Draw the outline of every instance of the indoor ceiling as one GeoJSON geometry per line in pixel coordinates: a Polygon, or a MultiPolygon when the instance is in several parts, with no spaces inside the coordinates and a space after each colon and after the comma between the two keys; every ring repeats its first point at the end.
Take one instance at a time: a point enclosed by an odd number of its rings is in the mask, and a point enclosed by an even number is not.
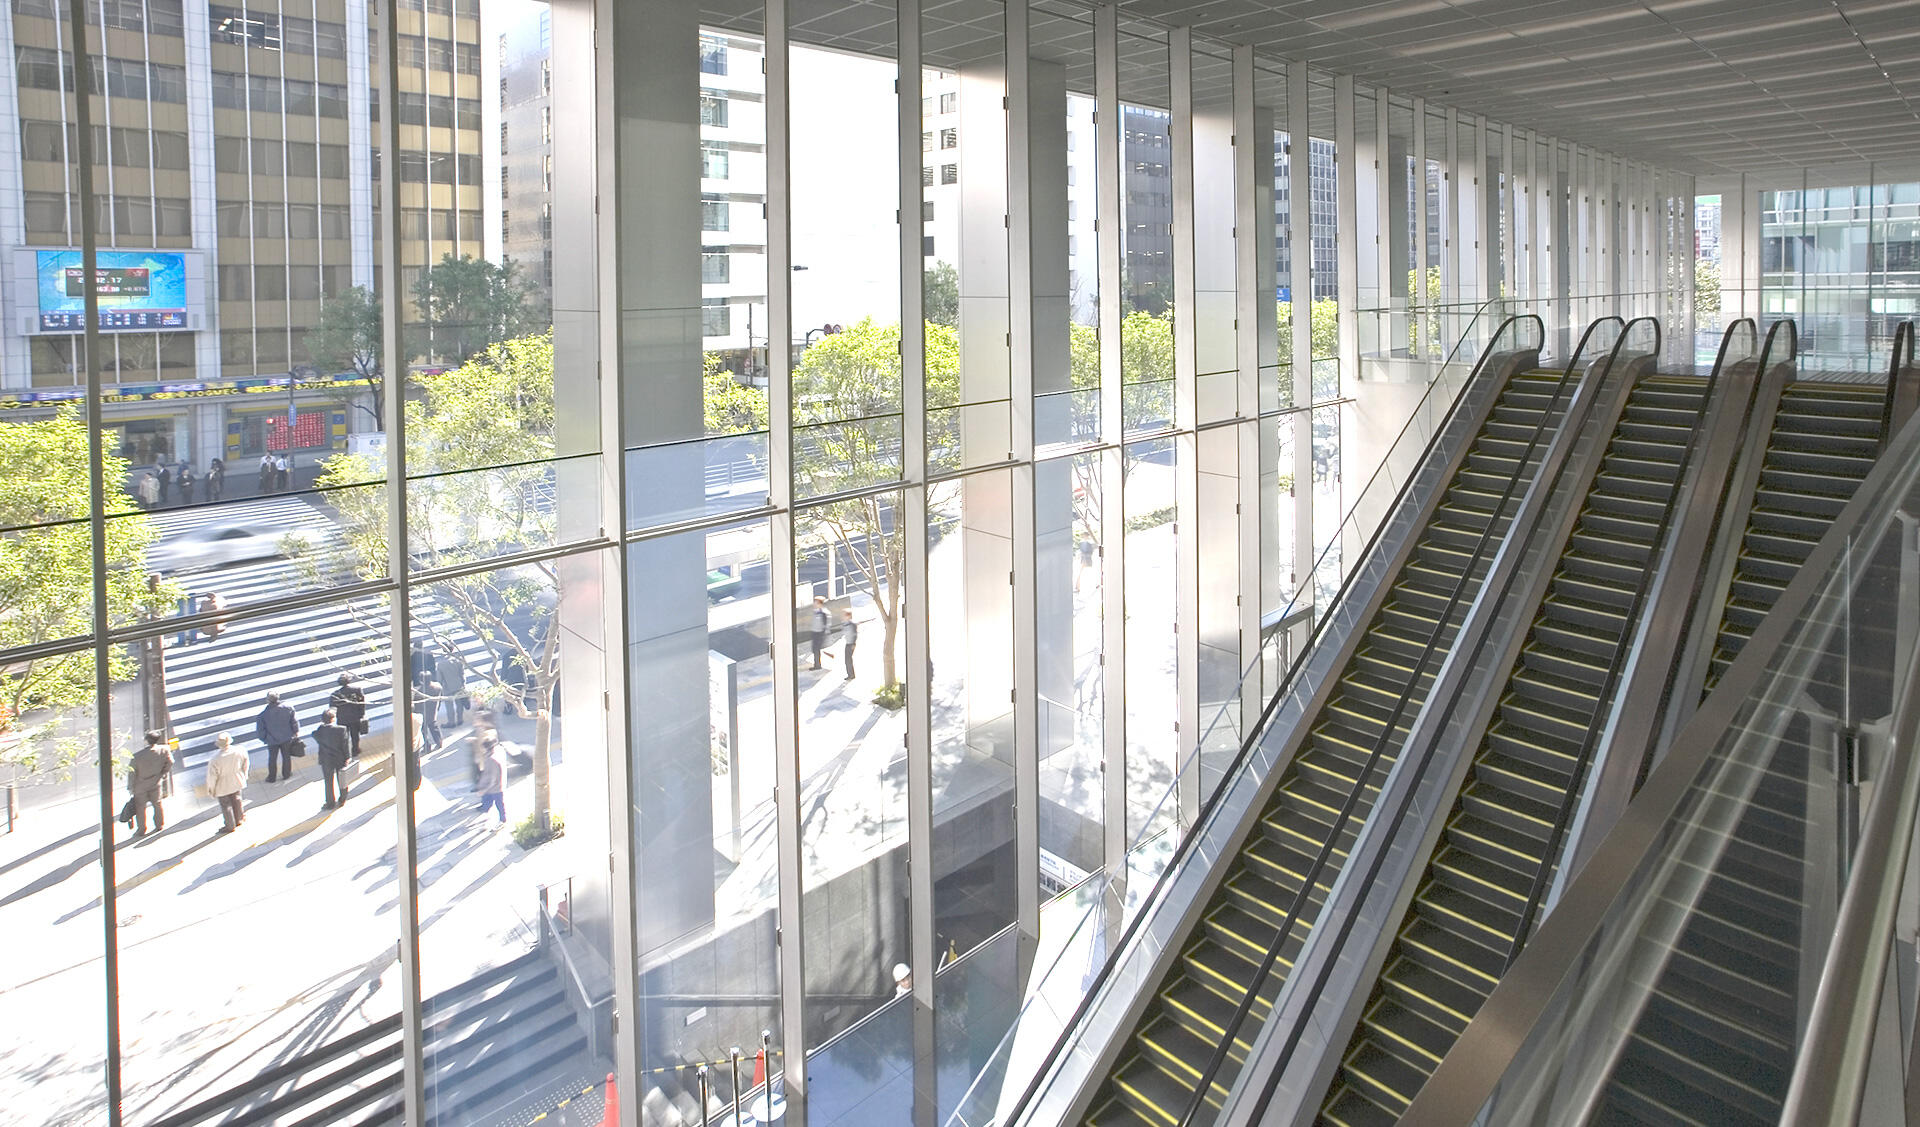
{"type": "Polygon", "coordinates": [[[1118,0],[1127,13],[1258,48],[1434,102],[1698,174],[1754,172],[1874,162],[1911,168],[1920,157],[1920,4],[1910,0],[1118,0]]]}

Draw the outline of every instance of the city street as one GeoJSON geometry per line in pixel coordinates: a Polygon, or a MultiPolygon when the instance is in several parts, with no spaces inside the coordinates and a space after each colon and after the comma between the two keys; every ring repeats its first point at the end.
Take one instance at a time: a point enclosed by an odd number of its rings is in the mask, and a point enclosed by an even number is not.
{"type": "MultiPolygon", "coordinates": [[[[233,624],[218,640],[167,638],[167,697],[179,746],[165,830],[138,841],[116,823],[119,1007],[127,1113],[139,1123],[191,1105],[272,1064],[397,1012],[394,790],[391,769],[390,661],[382,645],[386,614],[369,599],[348,614],[333,606],[233,624]],[[253,721],[268,691],[279,691],[309,733],[341,671],[357,672],[369,699],[370,728],[345,806],[328,812],[311,749],[290,780],[268,784],[253,721]],[[233,834],[219,835],[220,815],[202,786],[206,759],[220,731],[253,755],[246,822],[233,834]]],[[[0,933],[8,936],[7,972],[0,979],[0,1071],[34,1078],[35,1104],[0,1107],[0,1125],[97,1122],[103,1037],[98,806],[86,767],[68,787],[28,789],[16,832],[0,836],[0,933]]],[[[572,875],[563,839],[531,851],[519,849],[472,795],[466,728],[446,731],[446,747],[425,757],[417,805],[424,993],[444,991],[527,952],[533,941],[538,887],[572,875]]],[[[156,514],[163,545],[211,524],[330,533],[328,514],[296,495],[156,514]]],[[[179,575],[191,592],[219,591],[231,607],[283,593],[300,579],[294,561],[274,558],[179,575]]],[[[147,723],[137,685],[115,694],[115,732],[134,732],[147,723]]],[[[510,767],[506,804],[511,821],[525,817],[533,801],[528,771],[510,767]]],[[[438,635],[455,639],[478,679],[492,669],[483,645],[436,620],[438,635]]],[[[502,718],[503,739],[530,745],[532,721],[502,718]]]]}

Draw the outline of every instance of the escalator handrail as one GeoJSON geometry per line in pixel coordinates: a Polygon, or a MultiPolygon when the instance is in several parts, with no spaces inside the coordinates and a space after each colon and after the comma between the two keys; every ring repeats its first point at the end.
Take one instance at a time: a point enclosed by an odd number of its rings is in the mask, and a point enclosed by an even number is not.
{"type": "Polygon", "coordinates": [[[1583,333],[1566,366],[1553,397],[1535,427],[1467,563],[1436,620],[1436,628],[1424,648],[1340,810],[1301,883],[1275,936],[1228,1023],[1195,1087],[1193,1099],[1179,1120],[1179,1127],[1191,1127],[1254,1004],[1312,895],[1388,743],[1392,740],[1411,697],[1438,648],[1440,631],[1458,606],[1467,585],[1493,540],[1499,516],[1518,488],[1523,471],[1569,395],[1582,383],[1577,377],[1581,357],[1596,330],[1609,322],[1622,326],[1616,345],[1625,338],[1625,324],[1617,315],[1596,319],[1583,333]]]}
{"type": "MultiPolygon", "coordinates": [[[[1562,796],[1539,865],[1530,883],[1528,895],[1519,917],[1518,928],[1501,969],[1503,977],[1525,945],[1548,889],[1550,874],[1579,804],[1580,784],[1599,746],[1603,711],[1619,685],[1624,658],[1654,578],[1658,553],[1668,539],[1679,504],[1677,495],[1669,500],[1654,531],[1648,563],[1641,571],[1625,614],[1624,626],[1607,661],[1604,679],[1596,696],[1595,717],[1584,734],[1570,774],[1571,783],[1562,796]]],[[[1705,427],[1692,427],[1675,474],[1675,492],[1682,486],[1696,452],[1704,440],[1705,427]]],[[[1707,378],[1702,404],[1710,403],[1723,369],[1735,322],[1723,337],[1714,367],[1707,378]]],[[[1655,318],[1640,318],[1652,322],[1655,340],[1653,355],[1660,354],[1660,325],[1655,318]]]]}
{"type": "MultiPolygon", "coordinates": [[[[1736,496],[1742,473],[1759,473],[1744,460],[1726,477],[1716,512],[1717,527],[1733,520],[1732,527],[1722,527],[1711,557],[1720,577],[1711,580],[1704,571],[1689,607],[1688,636],[1683,638],[1670,665],[1664,699],[1666,712],[1644,752],[1631,790],[1636,796],[1672,741],[1664,737],[1675,735],[1702,701],[1687,689],[1696,684],[1692,677],[1681,683],[1690,652],[1702,647],[1711,656],[1721,630],[1731,577],[1741,543],[1741,531],[1749,518],[1753,498],[1750,489],[1736,496]],[[1736,520],[1729,512],[1741,514],[1736,520]]],[[[1797,323],[1791,319],[1781,319],[1770,324],[1756,363],[1754,397],[1748,408],[1748,423],[1760,406],[1760,396],[1775,362],[1774,352],[1784,333],[1780,364],[1797,360],[1797,323]]],[[[1757,437],[1757,446],[1740,454],[1754,466],[1764,466],[1766,439],[1764,434],[1757,437]]],[[[1696,668],[1695,675],[1702,678],[1707,674],[1696,668]]]]}
{"type": "MultiPolygon", "coordinates": [[[[1328,604],[1328,613],[1321,614],[1312,626],[1307,644],[1303,645],[1280,679],[1234,757],[1221,774],[1222,782],[1204,799],[1187,832],[1182,836],[1145,899],[1151,903],[1158,891],[1181,868],[1212,813],[1228,789],[1224,781],[1235,776],[1260,741],[1280,702],[1287,696],[1306,659],[1312,654],[1334,617],[1330,609],[1342,603],[1391,521],[1383,518],[1328,604]]],[[[1063,1034],[1055,1038],[1006,1116],[1007,1122],[1017,1122],[1052,1071],[1067,1040],[1064,1032],[1077,1027],[1101,992],[1121,952],[1127,950],[1151,913],[1141,910],[1129,921],[1090,981],[1085,984],[1075,1010],[1062,1025],[1063,1034]]],[[[1544,323],[1537,314],[1527,313],[1508,315],[1492,335],[1439,424],[1435,427],[1432,442],[1438,442],[1454,421],[1466,397],[1466,393],[1482,375],[1510,328],[1516,331],[1529,320],[1534,325],[1536,344],[1534,352],[1545,345],[1544,323]]],[[[1409,474],[1386,511],[1390,514],[1401,510],[1419,475],[1409,474]]],[[[1294,597],[1312,593],[1310,579],[1294,597]]],[[[1401,431],[1403,437],[1418,412],[1418,406],[1401,431]]],[[[1503,299],[1492,299],[1482,305],[1484,311],[1503,299]]],[[[1457,355],[1464,337],[1454,345],[1453,355],[1457,355]]],[[[1291,612],[1291,606],[1281,614],[1283,619],[1291,612]]]]}
{"type": "MultiPolygon", "coordinates": [[[[1629,680],[1611,705],[1602,727],[1609,745],[1608,759],[1615,765],[1603,768],[1603,775],[1588,780],[1569,831],[1572,836],[1549,896],[1564,886],[1595,841],[1593,824],[1609,825],[1643,779],[1657,744],[1663,713],[1669,707],[1680,672],[1680,662],[1668,656],[1658,670],[1635,663],[1634,680],[1629,680]],[[1635,717],[1645,724],[1644,733],[1623,734],[1623,718],[1635,717]],[[1657,677],[1658,690],[1649,702],[1650,683],[1636,699],[1639,677],[1657,677]],[[1611,783],[1605,773],[1631,771],[1623,786],[1611,783]]],[[[1754,319],[1743,317],[1726,326],[1709,379],[1716,380],[1730,365],[1757,361],[1760,339],[1754,319]],[[1744,328],[1746,348],[1739,357],[1732,354],[1735,337],[1744,328]]],[[[1673,635],[1671,647],[1662,647],[1661,652],[1672,655],[1684,652],[1701,595],[1706,571],[1704,558],[1695,569],[1676,620],[1678,632],[1673,635]]],[[[1734,478],[1732,460],[1738,457],[1734,449],[1708,510],[1701,510],[1700,522],[1710,531],[1700,550],[1710,557],[1711,530],[1721,527],[1734,478]]],[[[1739,412],[1739,433],[1746,433],[1761,383],[1756,374],[1740,398],[1740,389],[1734,389],[1739,412]]],[[[1633,647],[1645,651],[1650,633],[1656,629],[1653,616],[1664,606],[1658,598],[1635,632],[1633,647]]],[[[1705,503],[1703,498],[1691,497],[1684,507],[1690,522],[1696,505],[1705,503]]],[[[1708,412],[1701,425],[1707,427],[1712,419],[1713,383],[1709,383],[1708,412]]],[[[1700,483],[1682,479],[1680,487],[1692,494],[1700,483]]],[[[1684,525],[1674,536],[1683,541],[1688,531],[1684,525]]],[[[1662,568],[1663,575],[1673,575],[1670,569],[1662,568]]]]}
{"type": "Polygon", "coordinates": [[[1892,440],[1897,402],[1903,391],[1902,375],[1913,367],[1915,346],[1915,323],[1910,319],[1902,321],[1896,330],[1893,342],[1886,390],[1884,395],[1881,418],[1880,449],[1884,450],[1892,440]]]}
{"type": "MultiPolygon", "coordinates": [[[[1542,936],[1496,990],[1408,1110],[1409,1122],[1443,1125],[1476,1123],[1494,1096],[1524,1079],[1514,1071],[1524,1050],[1532,1049],[1536,1029],[1585,989],[1578,979],[1619,907],[1654,856],[1671,845],[1670,827],[1733,731],[1811,607],[1833,581],[1834,571],[1864,527],[1886,519],[1887,510],[1910,495],[1915,485],[1909,466],[1920,454],[1920,430],[1909,421],[1799,569],[1709,697],[1687,721],[1650,782],[1568,888],[1561,907],[1544,922],[1542,936]]],[[[1879,882],[1907,858],[1905,841],[1874,851],[1864,835],[1851,854],[1855,868],[1840,910],[1869,908],[1852,900],[1862,866],[1869,866],[1879,882]]],[[[1920,734],[1913,735],[1888,755],[1889,773],[1878,789],[1882,799],[1901,798],[1920,788],[1920,777],[1908,776],[1920,734]]],[[[1895,740],[1920,717],[1912,706],[1920,696],[1920,660],[1897,672],[1895,740]]],[[[1841,949],[1843,936],[1836,928],[1820,989],[1827,990],[1826,975],[1865,976],[1860,961],[1873,953],[1872,943],[1843,965],[1832,952],[1841,949]]],[[[1831,1065],[1833,1043],[1811,1025],[1796,1039],[1800,1062],[1818,1056],[1831,1065]]],[[[1841,1023],[1867,1019],[1866,1006],[1851,1013],[1838,1005],[1827,1008],[1828,1017],[1841,1023]]],[[[1793,1119],[1794,1124],[1853,1122],[1845,1116],[1793,1119]]],[[[1790,1085],[1787,1108],[1808,1107],[1808,1097],[1796,1098],[1790,1085]]],[[[1611,1035],[1625,1038],[1631,1031],[1615,1027],[1611,1035]]],[[[1903,818],[1899,828],[1910,834],[1913,824],[1903,818]]]]}
{"type": "MultiPolygon", "coordinates": [[[[1567,369],[1569,374],[1577,368],[1593,331],[1604,323],[1622,324],[1622,331],[1616,339],[1604,366],[1597,360],[1591,370],[1603,380],[1611,376],[1614,358],[1626,336],[1621,318],[1615,314],[1595,321],[1584,333],[1567,369]]],[[[1256,1092],[1252,1092],[1253,1103],[1246,1121],[1255,1122],[1264,1118],[1285,1074],[1285,1069],[1275,1068],[1269,1073],[1256,1092]]],[[[1297,1011],[1304,1016],[1317,1010],[1329,979],[1341,960],[1330,958],[1322,962],[1316,979],[1306,990],[1307,997],[1297,1011]]],[[[1418,793],[1417,789],[1409,788],[1383,828],[1377,832],[1390,841],[1398,837],[1418,793]]],[[[1283,1061],[1291,1059],[1310,1024],[1304,1020],[1290,1022],[1280,1049],[1267,1053],[1268,1059],[1283,1061]]],[[[1392,851],[1383,849],[1376,852],[1372,864],[1361,883],[1364,887],[1371,887],[1392,851]]],[[[1331,943],[1344,950],[1359,917],[1355,915],[1347,918],[1331,943]]],[[[1557,489],[1565,468],[1564,464],[1549,483],[1536,481],[1535,486],[1550,494],[1557,489]]],[[[1457,698],[1446,701],[1442,707],[1449,715],[1458,702],[1457,698]]],[[[1423,761],[1420,772],[1425,773],[1427,763],[1423,761]]],[[[1429,762],[1434,750],[1430,747],[1427,754],[1429,762]]],[[[1228,1034],[1231,1038],[1236,1030],[1229,1028],[1228,1034]]],[[[1488,597],[1484,589],[1480,598],[1488,597]]]]}

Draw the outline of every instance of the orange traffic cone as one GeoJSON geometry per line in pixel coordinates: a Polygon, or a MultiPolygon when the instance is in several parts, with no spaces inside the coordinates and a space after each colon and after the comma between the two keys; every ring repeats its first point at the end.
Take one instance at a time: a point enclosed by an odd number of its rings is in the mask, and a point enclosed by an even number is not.
{"type": "Polygon", "coordinates": [[[607,1075],[603,1117],[600,1127],[618,1127],[620,1122],[619,1105],[615,1077],[613,1073],[607,1075]]]}

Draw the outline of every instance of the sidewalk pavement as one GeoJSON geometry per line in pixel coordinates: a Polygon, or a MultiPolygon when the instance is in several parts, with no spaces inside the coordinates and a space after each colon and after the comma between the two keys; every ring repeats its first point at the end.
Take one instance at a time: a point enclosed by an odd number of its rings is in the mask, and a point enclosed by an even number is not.
{"type": "MultiPolygon", "coordinates": [[[[395,832],[391,759],[378,735],[369,738],[343,809],[322,811],[322,782],[309,754],[290,781],[266,785],[257,769],[247,789],[248,818],[238,832],[218,835],[219,815],[209,800],[169,799],[166,829],[137,841],[115,824],[116,911],[119,922],[118,972],[125,1108],[134,1121],[151,1120],[214,1094],[244,1076],[398,1012],[399,1002],[395,832]]],[[[0,1098],[0,1124],[92,1123],[99,1115],[105,1008],[99,838],[90,801],[72,818],[38,817],[20,833],[0,837],[0,933],[8,936],[6,970],[0,981],[0,1074],[31,1081],[34,1102],[0,1098]]],[[[446,747],[425,757],[417,805],[423,994],[442,992],[529,949],[538,883],[557,881],[577,870],[561,840],[523,852],[490,815],[481,819],[462,758],[471,728],[462,728],[446,747]]],[[[531,805],[531,778],[509,772],[509,818],[522,817],[531,805]]]]}

